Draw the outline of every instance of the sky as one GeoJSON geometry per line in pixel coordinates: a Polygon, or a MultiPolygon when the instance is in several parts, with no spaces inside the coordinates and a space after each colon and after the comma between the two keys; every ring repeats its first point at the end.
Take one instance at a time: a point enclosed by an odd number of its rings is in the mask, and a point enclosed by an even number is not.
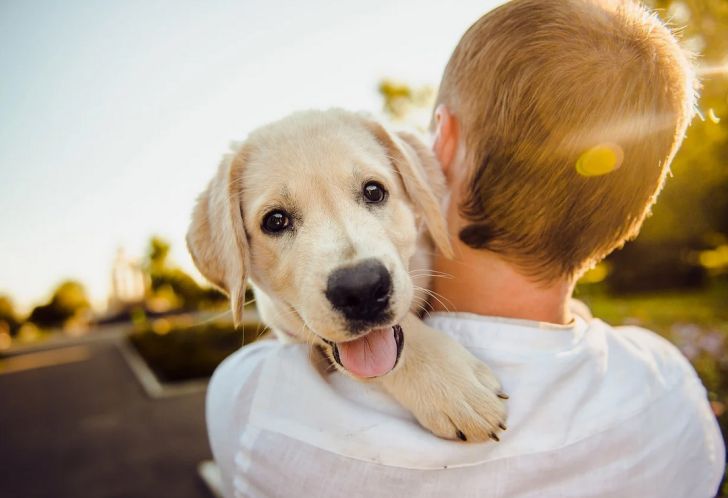
{"type": "Polygon", "coordinates": [[[110,270],[118,247],[137,259],[143,255],[150,236],[157,233],[171,242],[173,262],[198,277],[183,242],[195,197],[203,190],[231,141],[242,141],[250,130],[297,110],[335,107],[379,113],[382,104],[375,87],[384,76],[416,85],[437,83],[451,52],[466,28],[498,2],[494,0],[459,0],[455,2],[412,0],[323,1],[182,1],[126,0],[122,2],[3,0],[0,9],[0,294],[9,294],[22,310],[46,301],[57,284],[68,277],[82,281],[96,306],[103,306],[110,288],[110,270]]]}

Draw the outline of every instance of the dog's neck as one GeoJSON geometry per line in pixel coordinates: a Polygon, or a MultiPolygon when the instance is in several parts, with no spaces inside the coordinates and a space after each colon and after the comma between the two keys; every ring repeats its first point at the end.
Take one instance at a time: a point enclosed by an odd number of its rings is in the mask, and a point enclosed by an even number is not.
{"type": "Polygon", "coordinates": [[[535,282],[518,272],[512,265],[496,254],[485,250],[474,250],[457,241],[454,248],[456,255],[454,259],[448,260],[438,253],[435,258],[433,270],[453,276],[450,278],[433,278],[432,289],[440,299],[433,299],[432,306],[435,311],[454,311],[475,313],[482,315],[514,318],[561,324],[567,324],[573,320],[569,305],[575,282],[570,279],[563,279],[547,284],[535,282]]]}

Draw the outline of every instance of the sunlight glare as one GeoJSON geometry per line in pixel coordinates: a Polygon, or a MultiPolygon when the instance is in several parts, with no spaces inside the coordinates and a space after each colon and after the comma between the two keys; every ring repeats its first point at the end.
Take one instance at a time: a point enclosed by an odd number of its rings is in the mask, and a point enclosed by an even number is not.
{"type": "Polygon", "coordinates": [[[622,149],[619,145],[611,143],[603,143],[589,149],[582,154],[578,159],[576,163],[576,172],[585,177],[601,176],[609,173],[617,169],[621,166],[624,155],[622,149]]]}
{"type": "Polygon", "coordinates": [[[716,124],[720,123],[721,119],[717,115],[715,112],[714,108],[710,108],[708,111],[708,117],[710,121],[716,124]]]}
{"type": "Polygon", "coordinates": [[[728,76],[728,62],[725,63],[714,65],[698,67],[697,74],[701,76],[716,76],[714,75],[723,76],[728,76]]]}

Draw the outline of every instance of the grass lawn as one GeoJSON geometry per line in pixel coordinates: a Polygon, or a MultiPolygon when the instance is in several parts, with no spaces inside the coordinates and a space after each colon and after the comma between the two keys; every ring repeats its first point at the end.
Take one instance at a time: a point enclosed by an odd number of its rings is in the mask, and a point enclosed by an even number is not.
{"type": "Polygon", "coordinates": [[[661,293],[639,294],[623,296],[608,295],[600,286],[578,286],[575,296],[587,304],[594,315],[613,325],[636,324],[657,332],[671,340],[678,340],[674,337],[681,325],[691,324],[705,331],[720,331],[724,337],[728,334],[728,282],[716,282],[706,290],[692,291],[672,291],[661,293]]]}

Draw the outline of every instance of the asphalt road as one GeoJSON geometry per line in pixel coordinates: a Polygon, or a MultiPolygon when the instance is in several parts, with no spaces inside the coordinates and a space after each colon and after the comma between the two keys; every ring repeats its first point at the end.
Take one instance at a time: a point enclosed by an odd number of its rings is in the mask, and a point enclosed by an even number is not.
{"type": "Polygon", "coordinates": [[[0,497],[125,497],[152,497],[207,498],[211,496],[197,475],[196,468],[199,462],[210,457],[204,425],[204,396],[202,392],[152,400],[144,393],[112,340],[11,357],[13,365],[0,371],[0,497]]]}

